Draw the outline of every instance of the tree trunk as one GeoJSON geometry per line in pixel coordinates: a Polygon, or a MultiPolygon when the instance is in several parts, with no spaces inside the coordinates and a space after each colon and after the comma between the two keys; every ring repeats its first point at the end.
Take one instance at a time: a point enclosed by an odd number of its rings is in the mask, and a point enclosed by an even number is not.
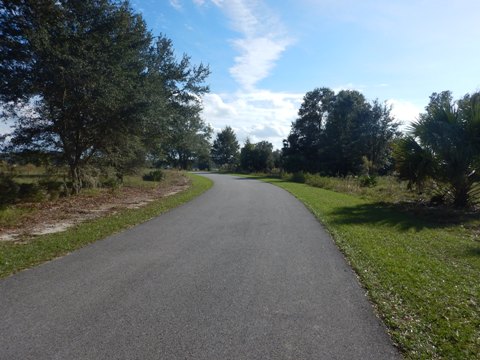
{"type": "Polygon", "coordinates": [[[71,164],[70,167],[70,176],[71,174],[73,192],[78,195],[82,187],[82,183],[80,173],[80,169],[78,165],[79,164],[71,164]]]}

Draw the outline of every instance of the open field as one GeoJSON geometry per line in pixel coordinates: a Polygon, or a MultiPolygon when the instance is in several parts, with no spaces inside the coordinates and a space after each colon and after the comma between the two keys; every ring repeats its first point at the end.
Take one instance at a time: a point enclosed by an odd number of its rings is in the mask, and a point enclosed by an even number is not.
{"type": "Polygon", "coordinates": [[[479,221],[478,216],[459,217],[452,213],[444,214],[440,211],[433,214],[428,211],[413,212],[408,209],[356,195],[346,194],[277,179],[262,178],[290,192],[306,205],[327,228],[357,273],[370,298],[388,327],[392,337],[407,358],[418,359],[446,358],[451,359],[477,359],[480,353],[480,262],[479,221]]]}
{"type": "MultiPolygon", "coordinates": [[[[210,180],[194,175],[188,175],[192,185],[182,191],[169,196],[160,197],[137,208],[129,208],[125,206],[98,218],[81,222],[63,232],[42,235],[24,238],[20,241],[0,241],[0,278],[18,271],[66,254],[87,244],[103,238],[117,232],[145,221],[184,203],[197,196],[208,189],[213,184],[210,180]]],[[[88,193],[80,195],[87,197],[93,195],[88,193]]],[[[97,195],[92,198],[103,199],[97,195]]],[[[14,212],[16,210],[5,210],[14,212]]]]}

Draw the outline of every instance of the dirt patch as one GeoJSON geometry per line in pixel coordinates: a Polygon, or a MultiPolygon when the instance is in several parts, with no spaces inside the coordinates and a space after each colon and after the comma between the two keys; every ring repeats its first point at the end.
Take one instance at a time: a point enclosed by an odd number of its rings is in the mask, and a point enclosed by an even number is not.
{"type": "Polygon", "coordinates": [[[82,222],[113,214],[124,209],[138,209],[158,199],[170,196],[187,189],[190,181],[184,176],[179,176],[167,183],[161,183],[157,186],[152,188],[140,187],[122,187],[113,191],[109,189],[97,189],[94,193],[86,192],[79,195],[41,203],[31,204],[22,204],[21,207],[27,207],[33,210],[19,221],[15,226],[0,228],[0,241],[20,241],[40,235],[62,232],[82,222]]]}

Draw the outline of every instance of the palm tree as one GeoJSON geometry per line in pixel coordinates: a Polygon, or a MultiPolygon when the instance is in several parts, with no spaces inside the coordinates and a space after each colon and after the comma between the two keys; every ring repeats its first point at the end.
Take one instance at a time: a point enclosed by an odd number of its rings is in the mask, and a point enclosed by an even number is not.
{"type": "Polygon", "coordinates": [[[480,92],[465,95],[461,100],[453,101],[450,91],[445,91],[438,94],[433,92],[426,110],[412,126],[409,136],[397,148],[396,156],[397,166],[400,176],[418,185],[428,177],[443,182],[448,185],[448,192],[452,195],[454,206],[465,207],[471,203],[471,192],[474,185],[479,179],[477,172],[480,158],[480,92]]]}

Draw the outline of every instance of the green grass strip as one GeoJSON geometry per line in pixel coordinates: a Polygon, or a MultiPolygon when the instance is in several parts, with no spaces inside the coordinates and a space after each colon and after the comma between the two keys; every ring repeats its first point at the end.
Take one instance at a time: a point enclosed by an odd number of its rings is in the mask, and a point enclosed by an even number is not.
{"type": "Polygon", "coordinates": [[[66,254],[91,243],[128,228],[146,221],[167,211],[189,201],[209,189],[214,184],[211,180],[197,175],[189,174],[192,185],[186,190],[174,195],[154,201],[139,209],[126,209],[109,216],[82,223],[64,232],[40,236],[29,242],[22,244],[5,242],[0,244],[0,277],[4,277],[14,273],[66,254]]]}
{"type": "Polygon", "coordinates": [[[264,180],[287,190],[303,202],[326,227],[358,275],[362,283],[390,331],[392,337],[407,358],[416,359],[480,359],[480,243],[478,239],[478,229],[472,229],[463,224],[442,224],[384,204],[350,195],[281,180],[262,178],[264,180]]]}

